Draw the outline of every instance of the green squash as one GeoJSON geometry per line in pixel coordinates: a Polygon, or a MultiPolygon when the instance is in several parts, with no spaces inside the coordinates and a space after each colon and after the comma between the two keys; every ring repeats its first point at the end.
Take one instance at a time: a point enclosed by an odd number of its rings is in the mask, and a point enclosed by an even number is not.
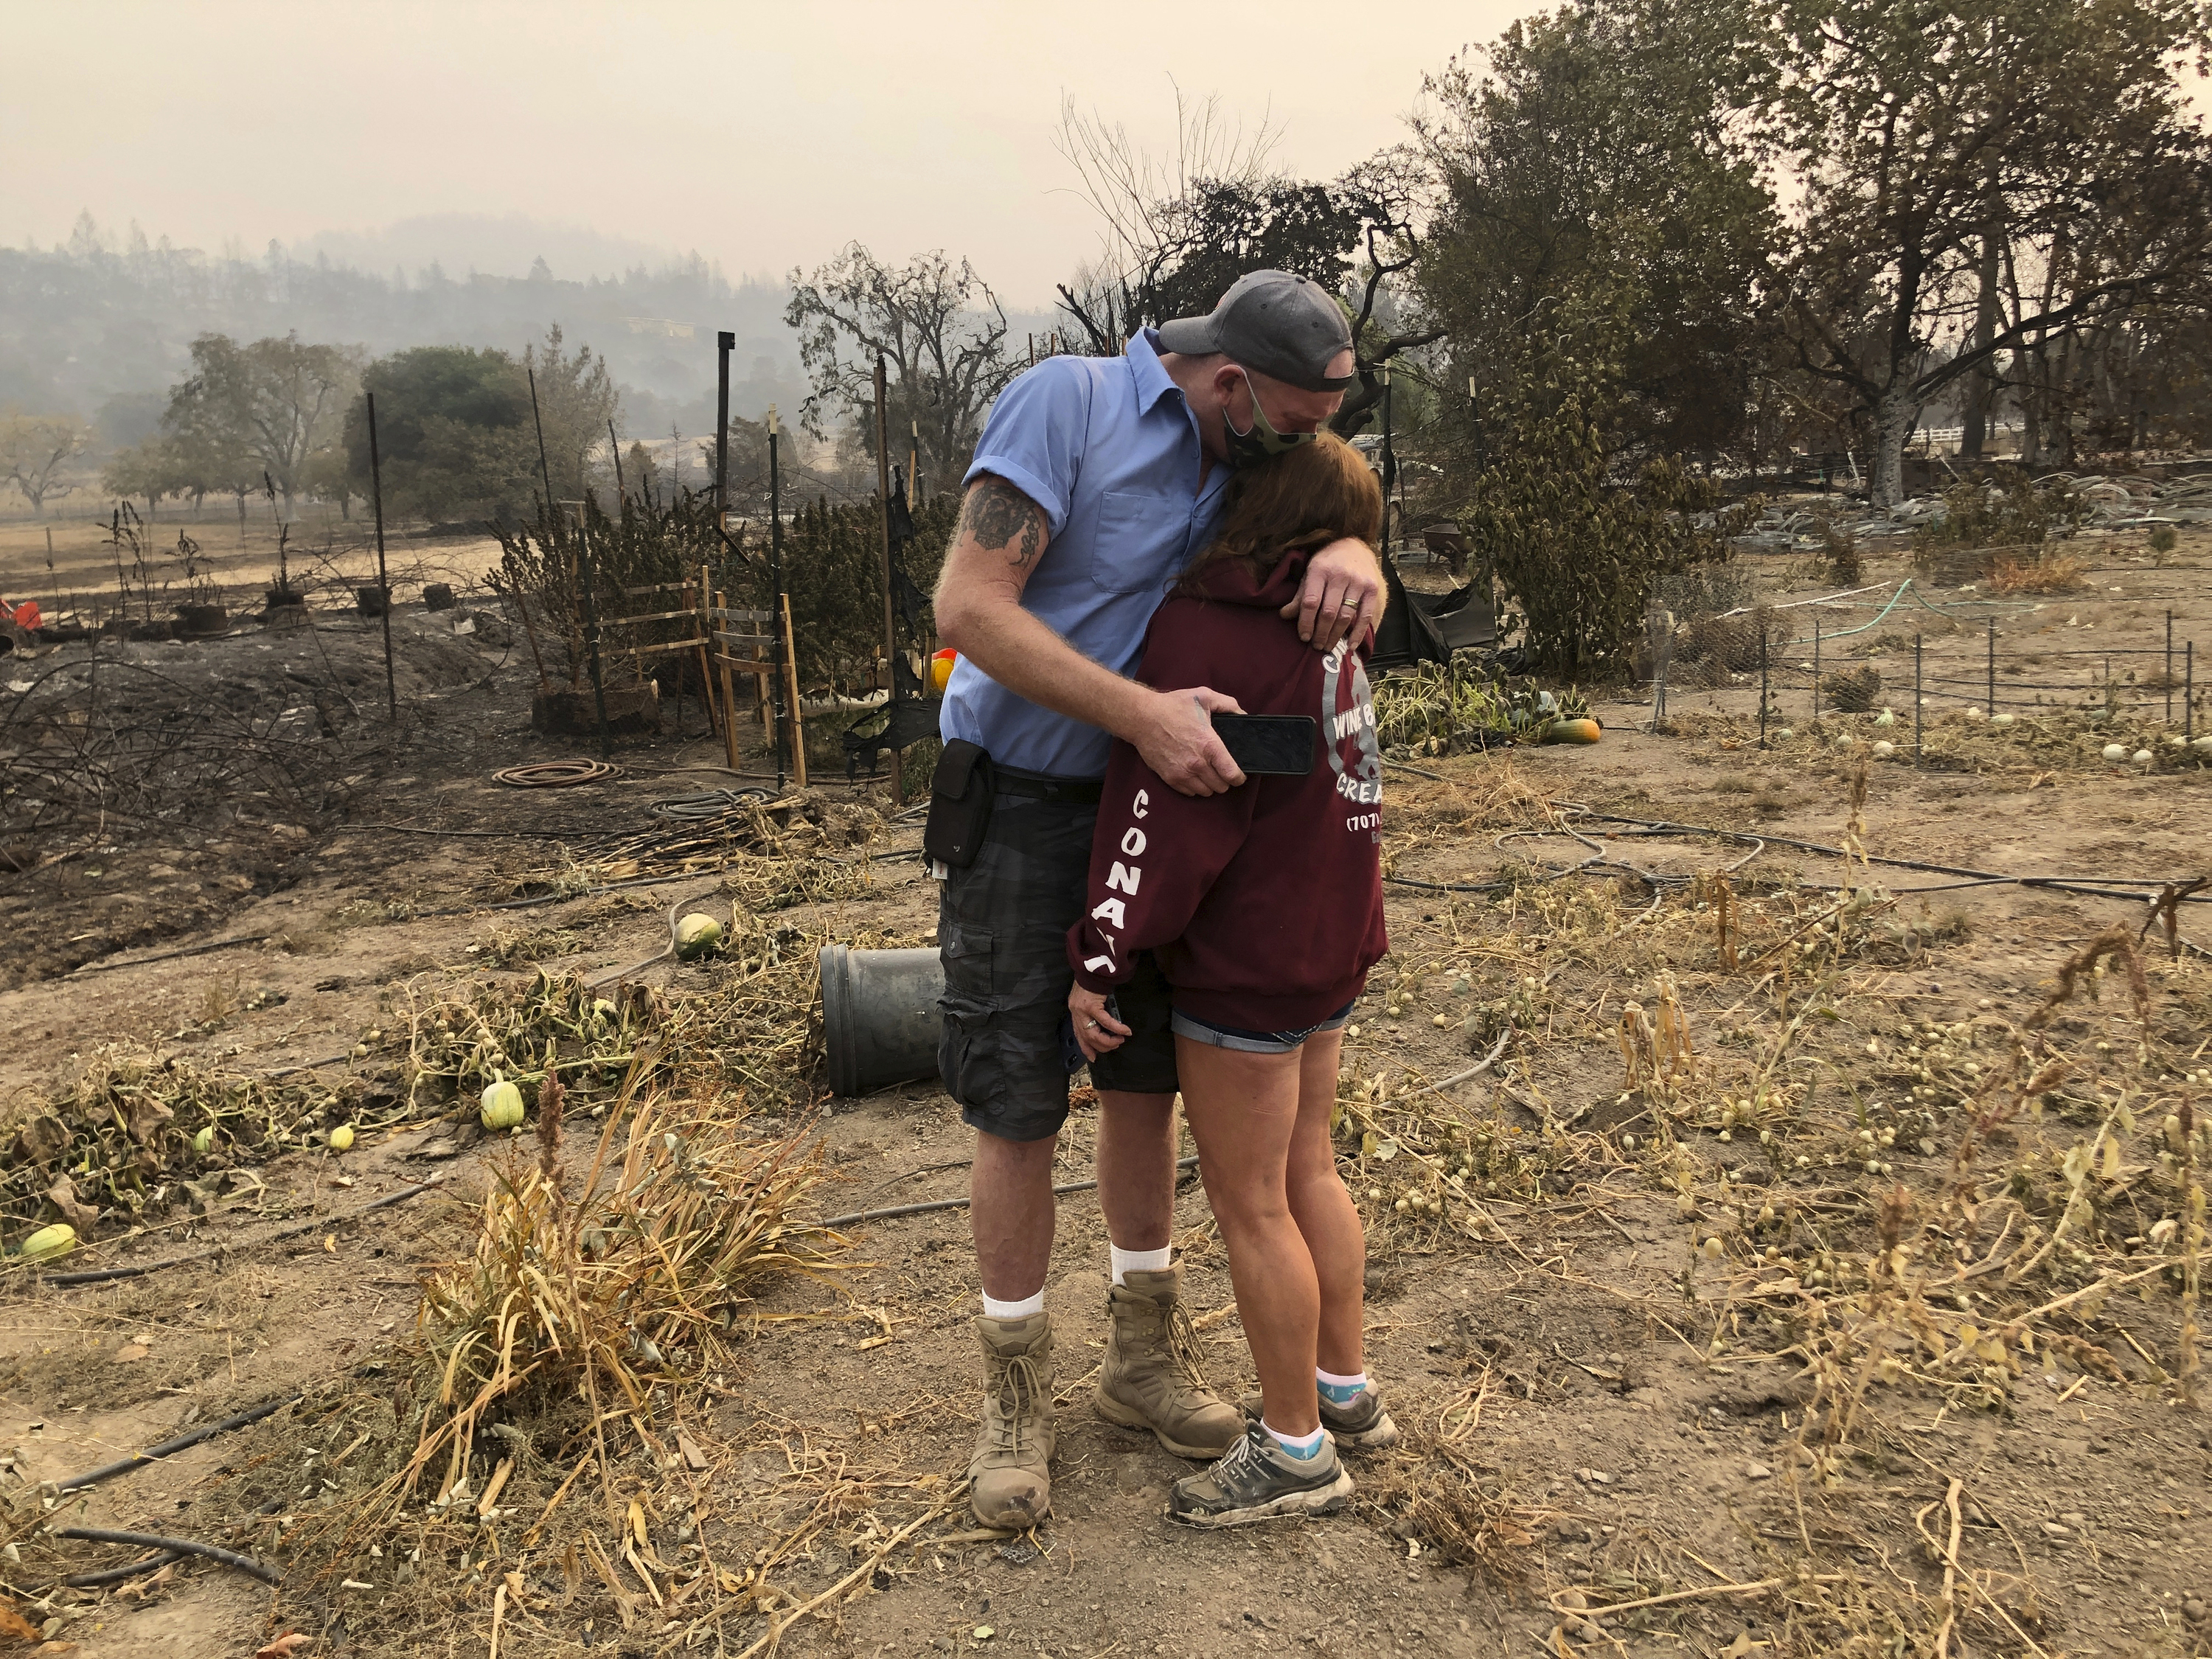
{"type": "Polygon", "coordinates": [[[525,1103],[520,1088],[514,1082],[501,1079],[488,1086],[482,1093],[480,1103],[480,1121],[487,1131],[504,1132],[514,1129],[523,1122],[526,1113],[525,1103]]]}

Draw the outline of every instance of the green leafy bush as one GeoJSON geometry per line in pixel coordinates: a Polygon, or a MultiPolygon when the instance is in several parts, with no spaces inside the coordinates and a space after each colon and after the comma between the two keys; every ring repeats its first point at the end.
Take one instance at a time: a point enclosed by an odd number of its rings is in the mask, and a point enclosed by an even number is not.
{"type": "Polygon", "coordinates": [[[1728,525],[1714,514],[1721,499],[1717,486],[1687,474],[1672,457],[1647,461],[1629,484],[1620,483],[1601,441],[1601,423],[1592,410],[1601,393],[1595,385],[1561,395],[1554,380],[1526,387],[1502,452],[1477,477],[1473,501],[1459,516],[1471,545],[1496,570],[1511,604],[1501,629],[1518,629],[1533,665],[1562,674],[1587,674],[1623,664],[1642,630],[1644,611],[1662,578],[1724,562],[1728,525]]]}
{"type": "Polygon", "coordinates": [[[2086,503],[2063,480],[2039,483],[2022,473],[2008,469],[2005,476],[1991,483],[1970,479],[1944,493],[1942,517],[1916,532],[1915,552],[1919,558],[1945,550],[2041,544],[2054,533],[2071,530],[2086,518],[2086,503]]]}

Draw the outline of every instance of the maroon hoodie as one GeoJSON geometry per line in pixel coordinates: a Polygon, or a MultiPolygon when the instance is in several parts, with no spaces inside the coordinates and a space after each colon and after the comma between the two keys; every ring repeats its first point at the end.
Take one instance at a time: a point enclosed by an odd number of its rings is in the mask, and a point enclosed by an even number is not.
{"type": "Polygon", "coordinates": [[[1267,1032],[1306,1029],[1330,1017],[1360,994],[1368,969],[1387,951],[1379,869],[1380,763],[1363,652],[1316,653],[1277,612],[1298,593],[1307,556],[1291,552],[1258,585],[1243,560],[1222,560],[1200,574],[1203,597],[1177,592],[1162,605],[1151,623],[1137,679],[1158,689],[1206,686],[1235,697],[1248,714],[1315,717],[1321,753],[1306,777],[1257,776],[1219,796],[1187,798],[1164,783],[1126,741],[1113,744],[1098,812],[1085,915],[1068,933],[1068,956],[1081,984],[1103,995],[1129,976],[1137,951],[1154,951],[1181,1012],[1218,1025],[1267,1032]]]}

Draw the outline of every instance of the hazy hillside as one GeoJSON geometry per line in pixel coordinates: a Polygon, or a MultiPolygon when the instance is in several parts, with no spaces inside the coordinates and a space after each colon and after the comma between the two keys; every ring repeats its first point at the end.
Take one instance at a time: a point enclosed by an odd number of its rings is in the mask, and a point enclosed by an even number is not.
{"type": "Polygon", "coordinates": [[[639,263],[613,274],[561,268],[556,255],[646,252],[585,232],[545,226],[535,239],[526,221],[447,217],[404,223],[377,236],[323,240],[363,257],[450,246],[507,254],[540,243],[545,263],[510,275],[442,263],[362,269],[320,252],[301,258],[273,243],[260,258],[173,247],[137,233],[112,237],[83,219],[66,246],[0,248],[0,405],[102,419],[111,441],[130,442],[161,407],[156,398],[185,373],[191,339],[210,330],[246,339],[295,331],[306,340],[364,345],[374,355],[426,343],[520,348],[557,322],[569,339],[603,352],[623,392],[625,426],[640,434],[712,429],[715,330],[734,331],[732,412],[755,416],[772,400],[793,410],[803,394],[793,337],[781,320],[788,290],[780,282],[732,281],[696,256],[639,263]]]}

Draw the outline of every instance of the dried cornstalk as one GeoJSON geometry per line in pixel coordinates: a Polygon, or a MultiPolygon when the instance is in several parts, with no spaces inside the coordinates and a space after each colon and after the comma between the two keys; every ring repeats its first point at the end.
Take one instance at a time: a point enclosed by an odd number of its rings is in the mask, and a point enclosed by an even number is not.
{"type": "Polygon", "coordinates": [[[1631,1001],[1625,1005],[1619,1028],[1619,1041],[1625,1067],[1625,1091],[1633,1093],[1658,1079],[1660,1067],[1658,1038],[1652,1021],[1639,1002],[1631,1001]]]}
{"type": "Polygon", "coordinates": [[[1851,863],[1854,855],[1858,859],[1863,881],[1869,885],[1872,884],[1871,867],[1868,860],[1865,842],[1864,808],[1868,787],[1868,762],[1863,758],[1855,766],[1847,784],[1848,819],[1841,842],[1844,856],[1842,887],[1847,898],[1852,888],[1851,863]]]}
{"type": "Polygon", "coordinates": [[[1696,1057],[1691,1041],[1688,1024],[1671,973],[1662,972],[1659,977],[1658,1015],[1656,1031],[1658,1060],[1663,1063],[1668,1082],[1694,1071],[1696,1057]]]}
{"type": "Polygon", "coordinates": [[[2148,914],[2136,936],[2138,943],[2145,939],[2151,927],[2160,926],[2171,960],[2179,961],[2180,954],[2178,907],[2184,899],[2212,884],[2212,877],[2200,877],[2185,884],[2167,884],[2148,903],[2148,914]]]}
{"type": "Polygon", "coordinates": [[[2200,1293],[2200,1259],[2203,1239],[2206,1203],[2197,1170],[2193,1105],[2185,1095],[2179,1108],[2183,1149],[2181,1156],[2185,1199],[2183,1269],[2178,1380],[2184,1403],[2195,1404],[2195,1376],[2198,1369],[2197,1310],[2200,1293]]]}
{"type": "Polygon", "coordinates": [[[1741,964],[1732,887],[1726,872],[1717,871],[1701,875],[1697,879],[1698,896],[1709,906],[1714,919],[1717,951],[1723,966],[1731,973],[1740,970],[1741,964]]]}
{"type": "Polygon", "coordinates": [[[2141,955],[2124,923],[2113,923],[2086,943],[2062,963],[2058,970],[2057,987],[2025,1023],[2031,1030],[2043,1025],[2057,1008],[2072,999],[2078,981],[2085,975],[2091,975],[2092,1000],[2095,1000],[2094,975],[2099,963],[2109,959],[2123,963],[2137,1017],[2148,1026],[2150,1017],[2149,989],[2141,955]]]}

